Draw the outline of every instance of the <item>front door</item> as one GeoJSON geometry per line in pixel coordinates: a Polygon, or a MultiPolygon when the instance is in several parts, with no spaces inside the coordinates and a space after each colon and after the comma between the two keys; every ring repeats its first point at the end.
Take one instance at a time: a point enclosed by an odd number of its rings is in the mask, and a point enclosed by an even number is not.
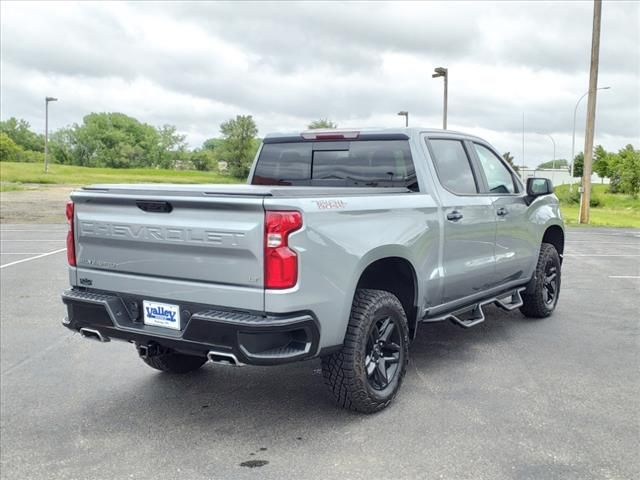
{"type": "Polygon", "coordinates": [[[495,283],[500,285],[519,280],[527,280],[531,274],[531,266],[535,264],[535,258],[538,253],[538,246],[535,240],[536,236],[530,231],[533,224],[528,218],[528,207],[525,201],[525,194],[523,187],[501,158],[486,145],[474,142],[473,147],[483,178],[484,190],[491,198],[497,223],[495,255],[496,259],[496,270],[495,283]]]}

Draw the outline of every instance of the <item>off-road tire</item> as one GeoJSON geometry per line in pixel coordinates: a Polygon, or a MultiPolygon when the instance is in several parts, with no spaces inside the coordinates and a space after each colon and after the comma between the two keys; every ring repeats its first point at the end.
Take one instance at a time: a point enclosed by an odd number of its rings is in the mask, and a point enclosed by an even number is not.
{"type": "Polygon", "coordinates": [[[550,316],[553,312],[557,304],[560,292],[561,278],[561,264],[559,255],[556,249],[552,244],[542,243],[532,285],[527,290],[531,292],[523,295],[523,304],[519,309],[525,316],[533,318],[544,318],[550,316]],[[555,268],[557,281],[555,284],[555,292],[553,301],[549,303],[545,297],[545,280],[548,276],[547,273],[550,266],[555,268]]]}
{"type": "Polygon", "coordinates": [[[181,354],[173,352],[169,352],[161,354],[141,358],[146,364],[155,369],[174,374],[184,374],[194,371],[198,369],[207,362],[207,358],[203,357],[181,354]]]}
{"type": "Polygon", "coordinates": [[[397,297],[386,291],[367,289],[358,289],[354,297],[348,326],[343,346],[340,351],[322,358],[322,370],[324,379],[336,402],[341,407],[365,413],[372,413],[382,410],[390,404],[396,395],[401,385],[408,361],[409,330],[406,314],[397,297]],[[399,357],[393,378],[389,382],[387,387],[382,390],[376,390],[370,385],[365,364],[368,355],[366,351],[373,325],[386,316],[390,317],[397,326],[395,336],[399,343],[394,342],[394,348],[399,346],[399,357]]]}

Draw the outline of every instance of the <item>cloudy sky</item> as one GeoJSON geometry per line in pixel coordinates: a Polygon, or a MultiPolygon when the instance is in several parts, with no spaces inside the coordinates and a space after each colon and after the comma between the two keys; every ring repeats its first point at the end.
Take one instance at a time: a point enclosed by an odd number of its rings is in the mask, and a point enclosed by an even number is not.
{"type": "MultiPolygon", "coordinates": [[[[50,125],[53,129],[79,122],[88,112],[119,111],[154,125],[173,124],[186,135],[190,146],[199,146],[204,139],[219,135],[219,123],[237,114],[253,114],[261,135],[271,131],[300,130],[312,120],[325,116],[343,127],[398,126],[405,120],[395,114],[400,110],[410,111],[410,125],[441,127],[443,80],[430,78],[434,66],[449,67],[449,128],[477,134],[492,142],[500,151],[512,151],[518,163],[522,164],[522,114],[525,118],[525,163],[532,166],[553,156],[551,134],[557,145],[557,158],[570,157],[573,111],[577,100],[588,88],[593,2],[480,2],[340,3],[336,2],[180,3],[43,3],[3,1],[0,7],[0,118],[25,117],[39,132],[44,130],[44,96],[51,95],[61,100],[50,108],[50,125]]],[[[603,2],[599,85],[612,88],[599,92],[595,142],[613,150],[630,143],[640,144],[640,2],[603,2]]],[[[583,149],[586,97],[578,109],[576,152],[583,149]]]]}

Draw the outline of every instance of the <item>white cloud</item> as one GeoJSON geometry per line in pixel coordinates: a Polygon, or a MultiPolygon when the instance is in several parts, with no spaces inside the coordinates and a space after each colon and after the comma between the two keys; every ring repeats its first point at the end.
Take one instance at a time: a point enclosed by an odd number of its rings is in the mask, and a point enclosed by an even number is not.
{"type": "MultiPolygon", "coordinates": [[[[92,111],[121,111],[153,125],[175,124],[193,146],[218,133],[219,123],[237,114],[254,114],[261,134],[279,130],[301,130],[311,120],[327,116],[342,126],[401,126],[397,110],[410,110],[411,124],[437,128],[441,123],[442,80],[430,78],[433,67],[443,65],[450,70],[449,126],[483,136],[502,151],[511,151],[521,164],[521,122],[525,112],[525,161],[532,166],[552,156],[551,133],[557,144],[557,157],[570,157],[573,110],[577,98],[587,89],[591,28],[591,2],[329,3],[306,2],[298,3],[26,3],[3,2],[0,6],[0,117],[23,117],[42,130],[44,95],[55,95],[61,100],[50,108],[53,129],[77,122],[92,111]]],[[[611,90],[599,92],[596,142],[616,150],[627,143],[640,143],[640,39],[637,26],[640,21],[640,4],[608,2],[604,3],[599,85],[611,85],[611,90]]],[[[582,150],[586,100],[579,110],[576,151],[582,150]]]]}

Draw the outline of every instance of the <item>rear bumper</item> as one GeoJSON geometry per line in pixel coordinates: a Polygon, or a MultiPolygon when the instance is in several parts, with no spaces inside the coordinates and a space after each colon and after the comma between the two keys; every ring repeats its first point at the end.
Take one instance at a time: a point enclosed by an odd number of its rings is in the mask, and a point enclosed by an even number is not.
{"type": "Polygon", "coordinates": [[[168,300],[149,298],[144,299],[181,305],[182,330],[173,330],[143,324],[142,318],[142,298],[110,292],[69,289],[62,294],[62,300],[66,305],[68,314],[62,324],[72,330],[90,329],[98,332],[105,339],[118,339],[146,346],[156,345],[187,354],[205,356],[211,351],[234,355],[241,363],[257,365],[274,365],[311,358],[317,355],[320,336],[319,323],[309,311],[285,315],[275,315],[225,310],[215,306],[184,303],[168,300]]]}

